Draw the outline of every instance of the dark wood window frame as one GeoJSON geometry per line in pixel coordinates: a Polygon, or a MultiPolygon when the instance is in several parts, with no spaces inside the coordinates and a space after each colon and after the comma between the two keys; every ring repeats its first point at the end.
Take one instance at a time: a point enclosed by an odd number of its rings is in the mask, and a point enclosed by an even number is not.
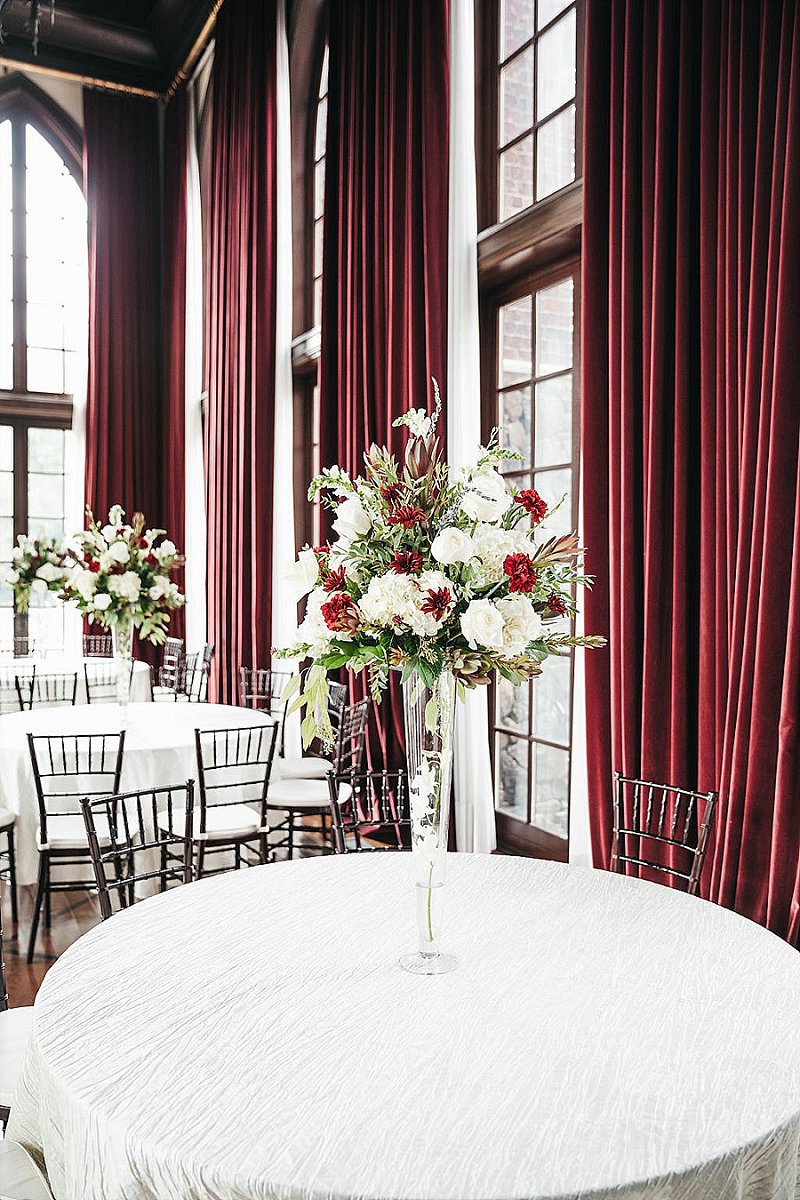
{"type": "MultiPolygon", "coordinates": [[[[575,277],[575,331],[573,339],[573,466],[579,466],[580,310],[580,265],[583,197],[581,128],[583,101],[584,0],[576,0],[576,180],[550,196],[498,224],[497,220],[498,178],[497,163],[499,28],[501,0],[476,0],[476,68],[477,102],[476,150],[478,166],[478,263],[481,341],[482,432],[486,438],[499,420],[496,407],[498,316],[500,306],[571,276],[575,277]]],[[[503,850],[566,862],[569,842],[497,810],[498,847],[503,850]]],[[[495,688],[491,688],[489,714],[493,776],[495,767],[495,688]]],[[[573,479],[573,521],[577,524],[579,473],[576,469],[573,479]]],[[[570,674],[571,684],[575,675],[573,654],[570,674]]],[[[570,746],[574,720],[570,714],[570,746]]],[[[529,779],[532,749],[528,748],[529,779]]]]}
{"type": "MultiPolygon", "coordinates": [[[[71,429],[73,404],[71,395],[27,391],[27,308],[25,190],[25,126],[30,123],[53,146],[82,190],[82,136],[79,127],[50,97],[24,76],[12,73],[0,81],[0,122],[10,118],[12,122],[12,197],[13,213],[12,240],[13,264],[13,385],[11,389],[0,389],[0,424],[13,428],[14,464],[14,539],[28,531],[28,431],[32,428],[71,429]]],[[[27,636],[27,615],[15,614],[14,636],[27,636]]]]}

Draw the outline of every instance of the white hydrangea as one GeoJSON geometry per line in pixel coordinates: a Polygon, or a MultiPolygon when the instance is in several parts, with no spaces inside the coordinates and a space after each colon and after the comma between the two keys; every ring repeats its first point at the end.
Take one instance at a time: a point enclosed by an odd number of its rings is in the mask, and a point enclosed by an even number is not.
{"type": "Polygon", "coordinates": [[[51,562],[46,562],[36,570],[36,576],[40,579],[48,583],[56,582],[63,577],[63,570],[55,564],[51,562]]]}
{"type": "Polygon", "coordinates": [[[135,571],[127,571],[119,575],[109,577],[108,585],[110,592],[119,596],[121,600],[134,604],[139,600],[141,591],[141,579],[135,571]]]}
{"type": "Polygon", "coordinates": [[[439,571],[426,571],[412,578],[414,583],[413,598],[414,603],[409,615],[409,623],[413,632],[419,637],[431,637],[436,635],[452,611],[455,599],[454,588],[452,583],[445,574],[439,571]],[[423,607],[429,599],[429,592],[436,592],[447,588],[451,598],[443,617],[438,621],[434,614],[423,612],[423,607]]]}
{"type": "Polygon", "coordinates": [[[382,627],[410,627],[417,613],[417,586],[413,576],[388,572],[371,579],[366,591],[359,601],[359,608],[363,617],[368,623],[382,627]]]}
{"type": "Polygon", "coordinates": [[[523,654],[530,642],[536,640],[542,632],[542,622],[528,597],[520,594],[514,594],[494,602],[503,619],[503,650],[510,657],[523,654]]]}
{"type": "Polygon", "coordinates": [[[100,592],[95,595],[93,603],[95,609],[102,612],[107,610],[110,606],[112,602],[112,598],[110,594],[100,592]]]}

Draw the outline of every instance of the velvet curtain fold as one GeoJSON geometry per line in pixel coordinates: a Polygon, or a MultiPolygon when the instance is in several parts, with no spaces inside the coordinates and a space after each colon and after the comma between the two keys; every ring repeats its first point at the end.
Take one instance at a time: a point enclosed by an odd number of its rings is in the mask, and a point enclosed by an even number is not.
{"type": "Polygon", "coordinates": [[[800,707],[800,457],[800,361],[791,341],[800,322],[800,18],[795,0],[709,0],[705,3],[625,0],[587,0],[584,164],[583,375],[584,511],[588,569],[598,580],[586,601],[586,629],[608,634],[609,648],[586,656],[590,808],[595,864],[607,866],[610,846],[612,770],[720,791],[720,805],[703,883],[703,893],[795,940],[798,934],[800,885],[800,799],[797,720],[800,707]]]}
{"type": "Polygon", "coordinates": [[[206,363],[208,401],[205,438],[208,527],[208,639],[217,645],[211,680],[212,697],[226,703],[238,697],[239,665],[269,665],[271,649],[271,607],[275,372],[276,238],[276,59],[277,17],[275,0],[226,0],[218,16],[213,74],[214,102],[213,110],[206,363]]]}
{"type": "MultiPolygon", "coordinates": [[[[161,463],[163,486],[163,524],[170,537],[184,551],[186,547],[186,487],[185,436],[187,228],[188,100],[186,86],[181,86],[166,107],[164,121],[163,293],[164,297],[164,406],[161,463]]],[[[178,609],[171,615],[170,636],[186,637],[185,609],[178,609]]],[[[176,580],[183,591],[186,584],[183,569],[176,580]]]]}
{"type": "Polygon", "coordinates": [[[102,520],[113,503],[121,503],[128,514],[143,510],[151,526],[161,523],[163,515],[161,451],[162,388],[161,365],[161,226],[158,104],[151,100],[99,90],[84,89],[84,169],[89,228],[89,349],[87,390],[85,500],[102,520]]]}
{"type": "MultiPolygon", "coordinates": [[[[405,440],[391,422],[410,407],[427,407],[433,375],[443,386],[446,368],[448,132],[448,0],[331,0],[329,11],[329,89],[323,256],[322,353],[320,372],[321,449],[323,465],[337,463],[355,475],[363,469],[363,453],[374,440],[400,453],[405,440]]],[[[369,752],[374,766],[399,761],[404,741],[401,696],[393,678],[391,691],[375,714],[369,752]]],[[[355,677],[352,684],[356,697],[367,694],[367,680],[355,677]]],[[[444,421],[438,428],[445,446],[444,421]]]]}

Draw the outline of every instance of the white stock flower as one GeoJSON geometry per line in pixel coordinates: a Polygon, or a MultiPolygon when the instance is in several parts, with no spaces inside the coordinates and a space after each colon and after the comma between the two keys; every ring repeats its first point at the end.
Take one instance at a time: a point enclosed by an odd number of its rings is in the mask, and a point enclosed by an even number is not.
{"type": "Polygon", "coordinates": [[[486,522],[499,520],[514,500],[497,470],[490,468],[483,470],[472,478],[467,492],[462,501],[462,509],[471,519],[486,522]]]}
{"type": "Polygon", "coordinates": [[[375,625],[387,627],[410,626],[416,614],[416,602],[417,584],[412,576],[389,572],[371,579],[365,593],[360,599],[358,607],[366,621],[375,625]]]}
{"type": "Polygon", "coordinates": [[[441,564],[450,565],[467,562],[475,553],[475,547],[472,537],[464,531],[455,526],[451,526],[440,531],[434,539],[431,546],[432,557],[441,564]]]}
{"type": "Polygon", "coordinates": [[[106,557],[112,562],[120,564],[124,564],[130,562],[130,550],[128,545],[122,541],[114,541],[109,547],[105,557],[106,557]]]}
{"type": "MultiPolygon", "coordinates": [[[[314,589],[307,597],[305,617],[298,627],[297,642],[309,645],[311,657],[314,657],[324,652],[332,639],[333,635],[326,625],[321,613],[321,607],[328,597],[322,589],[314,589]]],[[[338,633],[337,637],[341,640],[344,635],[338,633]]]]}
{"type": "Polygon", "coordinates": [[[350,496],[337,507],[333,528],[343,543],[348,544],[357,536],[366,534],[371,528],[372,522],[357,496],[350,496]]]}
{"type": "Polygon", "coordinates": [[[94,597],[93,605],[95,609],[102,612],[107,610],[110,606],[112,602],[112,598],[110,594],[98,592],[94,597]]]}
{"type": "Polygon", "coordinates": [[[110,576],[108,583],[109,590],[120,597],[120,599],[129,603],[136,603],[139,599],[141,591],[141,580],[138,574],[132,571],[127,571],[120,575],[110,576]]]}
{"type": "Polygon", "coordinates": [[[433,424],[431,418],[424,409],[412,409],[407,412],[401,420],[403,424],[407,427],[412,436],[426,438],[432,434],[433,430],[433,424]]]}
{"type": "Polygon", "coordinates": [[[300,551],[296,562],[291,565],[284,574],[294,600],[299,601],[303,596],[307,595],[316,584],[319,577],[319,568],[316,555],[312,549],[305,549],[300,551]]]}
{"type": "Polygon", "coordinates": [[[523,654],[530,642],[536,640],[542,632],[542,621],[527,596],[516,594],[496,601],[495,606],[503,618],[504,623],[503,634],[503,649],[511,657],[523,654]]]}
{"type": "Polygon", "coordinates": [[[50,562],[46,562],[36,570],[36,577],[48,583],[55,582],[63,578],[63,571],[56,565],[50,562]]]}
{"type": "Polygon", "coordinates": [[[462,632],[471,648],[503,649],[503,616],[490,600],[484,598],[471,601],[460,619],[462,632]]]}
{"type": "Polygon", "coordinates": [[[125,514],[121,505],[115,504],[110,509],[108,518],[110,525],[116,527],[120,525],[125,514]]]}

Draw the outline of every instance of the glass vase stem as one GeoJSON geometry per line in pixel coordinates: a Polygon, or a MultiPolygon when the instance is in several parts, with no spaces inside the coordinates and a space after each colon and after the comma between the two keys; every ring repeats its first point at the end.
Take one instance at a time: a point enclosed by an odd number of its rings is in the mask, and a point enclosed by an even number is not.
{"type": "Polygon", "coordinates": [[[133,641],[133,624],[129,622],[117,622],[112,628],[112,634],[114,657],[116,668],[116,690],[117,702],[122,708],[127,706],[129,698],[132,669],[133,641]]]}

